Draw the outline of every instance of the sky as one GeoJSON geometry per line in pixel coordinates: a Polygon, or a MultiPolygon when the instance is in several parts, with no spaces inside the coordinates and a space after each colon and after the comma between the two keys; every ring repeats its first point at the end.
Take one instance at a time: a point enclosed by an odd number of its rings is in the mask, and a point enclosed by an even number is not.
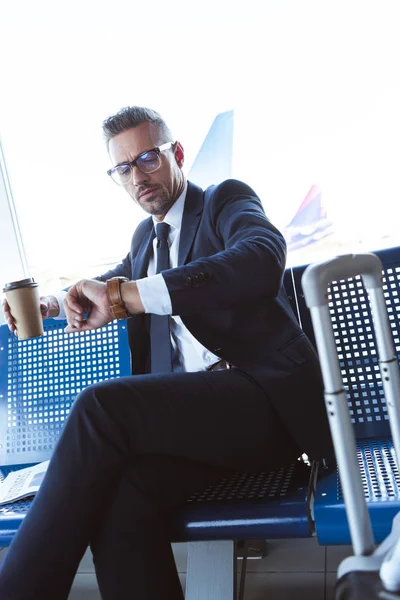
{"type": "Polygon", "coordinates": [[[313,183],[321,186],[323,202],[340,235],[350,237],[398,229],[400,136],[399,28],[400,4],[397,0],[368,1],[350,0],[274,0],[238,2],[226,1],[145,2],[72,0],[66,4],[48,0],[4,2],[0,13],[1,88],[0,99],[0,136],[31,269],[70,270],[127,254],[134,229],[144,215],[125,192],[110,181],[104,171],[110,166],[100,130],[103,119],[129,103],[150,106],[161,113],[186,150],[186,167],[188,171],[217,113],[235,110],[233,176],[248,182],[260,196],[270,219],[281,229],[290,221],[313,183]]]}

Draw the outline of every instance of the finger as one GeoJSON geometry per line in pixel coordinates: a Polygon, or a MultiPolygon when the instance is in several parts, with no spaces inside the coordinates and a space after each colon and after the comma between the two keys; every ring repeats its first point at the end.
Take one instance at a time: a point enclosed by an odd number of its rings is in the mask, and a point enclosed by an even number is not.
{"type": "Polygon", "coordinates": [[[66,306],[64,304],[64,307],[66,315],[66,319],[69,327],[73,327],[74,331],[78,330],[83,320],[83,317],[75,312],[71,310],[66,306]]]}
{"type": "Polygon", "coordinates": [[[71,319],[67,319],[68,325],[70,327],[74,329],[75,330],[81,330],[84,324],[84,321],[81,321],[77,318],[79,317],[75,317],[71,319]]]}
{"type": "Polygon", "coordinates": [[[42,301],[40,303],[40,309],[43,320],[44,319],[49,317],[49,306],[46,302],[42,301]]]}
{"type": "Polygon", "coordinates": [[[72,317],[73,316],[77,316],[80,317],[84,314],[84,309],[81,305],[72,295],[68,294],[64,300],[63,304],[65,310],[68,316],[68,313],[73,313],[72,317]]]}
{"type": "Polygon", "coordinates": [[[4,311],[4,317],[6,321],[12,320],[10,321],[13,321],[14,320],[10,310],[6,310],[8,311],[4,311]]]}
{"type": "Polygon", "coordinates": [[[14,323],[7,322],[8,327],[10,331],[11,332],[16,333],[16,329],[17,329],[14,323]]]}
{"type": "Polygon", "coordinates": [[[8,305],[7,306],[7,311],[4,304],[3,305],[3,309],[4,321],[10,331],[10,332],[14,332],[17,336],[16,330],[16,326],[14,318],[12,315],[8,305]]]}
{"type": "Polygon", "coordinates": [[[3,307],[3,311],[5,315],[5,316],[10,315],[11,315],[11,313],[9,305],[5,300],[3,303],[2,309],[3,307]]]}
{"type": "Polygon", "coordinates": [[[67,333],[75,333],[79,331],[79,329],[74,326],[69,324],[68,326],[64,328],[64,332],[67,333]]]}
{"type": "Polygon", "coordinates": [[[79,315],[76,313],[72,311],[66,310],[66,319],[68,323],[77,327],[85,321],[84,317],[83,315],[79,315]]]}
{"type": "Polygon", "coordinates": [[[4,312],[5,321],[7,324],[11,332],[14,332],[16,329],[15,321],[10,311],[9,310],[4,312]]]}
{"type": "Polygon", "coordinates": [[[83,315],[79,315],[76,313],[72,311],[70,311],[66,309],[66,316],[68,332],[70,333],[82,330],[83,327],[86,321],[85,316],[83,315]]]}
{"type": "Polygon", "coordinates": [[[92,327],[88,325],[86,321],[84,322],[79,322],[75,321],[71,323],[64,329],[65,334],[66,333],[76,333],[93,329],[92,327]]]}

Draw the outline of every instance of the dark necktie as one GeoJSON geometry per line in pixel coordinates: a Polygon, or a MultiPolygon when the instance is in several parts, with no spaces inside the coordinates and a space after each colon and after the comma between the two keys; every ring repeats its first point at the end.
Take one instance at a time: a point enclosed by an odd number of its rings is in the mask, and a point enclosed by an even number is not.
{"type": "MultiPolygon", "coordinates": [[[[151,373],[166,373],[172,371],[171,348],[169,321],[169,315],[156,315],[152,314],[150,324],[151,371],[151,373]]],[[[160,273],[165,270],[170,268],[168,238],[170,227],[167,223],[157,223],[156,228],[157,244],[156,267],[157,267],[156,274],[160,273]]]]}

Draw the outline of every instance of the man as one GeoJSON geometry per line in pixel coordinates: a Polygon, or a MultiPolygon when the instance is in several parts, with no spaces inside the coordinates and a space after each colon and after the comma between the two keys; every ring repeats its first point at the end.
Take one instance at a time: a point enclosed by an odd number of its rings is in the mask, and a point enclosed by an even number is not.
{"type": "MultiPolygon", "coordinates": [[[[168,513],[194,492],[238,470],[258,470],[282,467],[305,452],[312,458],[322,458],[331,448],[318,362],[314,350],[294,318],[282,284],[285,262],[285,241],[268,219],[254,190],[239,181],[229,180],[204,191],[186,180],[183,173],[184,151],[157,112],[129,106],[104,122],[103,127],[113,168],[108,173],[150,216],[139,225],[133,237],[131,249],[120,265],[95,280],[81,280],[70,288],[64,302],[69,332],[99,328],[115,318],[128,316],[133,375],[91,386],[76,397],[40,491],[10,548],[0,574],[0,597],[5,600],[48,598],[55,600],[66,598],[83,553],[90,543],[103,599],[178,600],[183,598],[168,538],[168,513]]],[[[43,299],[44,317],[60,314],[56,298],[43,299]]],[[[5,313],[11,330],[16,327],[6,304],[5,313]]]]}

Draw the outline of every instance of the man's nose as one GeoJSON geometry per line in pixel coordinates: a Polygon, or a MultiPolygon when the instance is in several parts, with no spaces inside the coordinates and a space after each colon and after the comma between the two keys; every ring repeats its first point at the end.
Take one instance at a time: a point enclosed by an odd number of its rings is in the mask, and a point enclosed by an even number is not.
{"type": "Polygon", "coordinates": [[[144,184],[144,183],[148,182],[149,178],[149,174],[147,174],[142,171],[136,166],[135,165],[132,169],[132,181],[135,186],[139,186],[144,184]]]}

